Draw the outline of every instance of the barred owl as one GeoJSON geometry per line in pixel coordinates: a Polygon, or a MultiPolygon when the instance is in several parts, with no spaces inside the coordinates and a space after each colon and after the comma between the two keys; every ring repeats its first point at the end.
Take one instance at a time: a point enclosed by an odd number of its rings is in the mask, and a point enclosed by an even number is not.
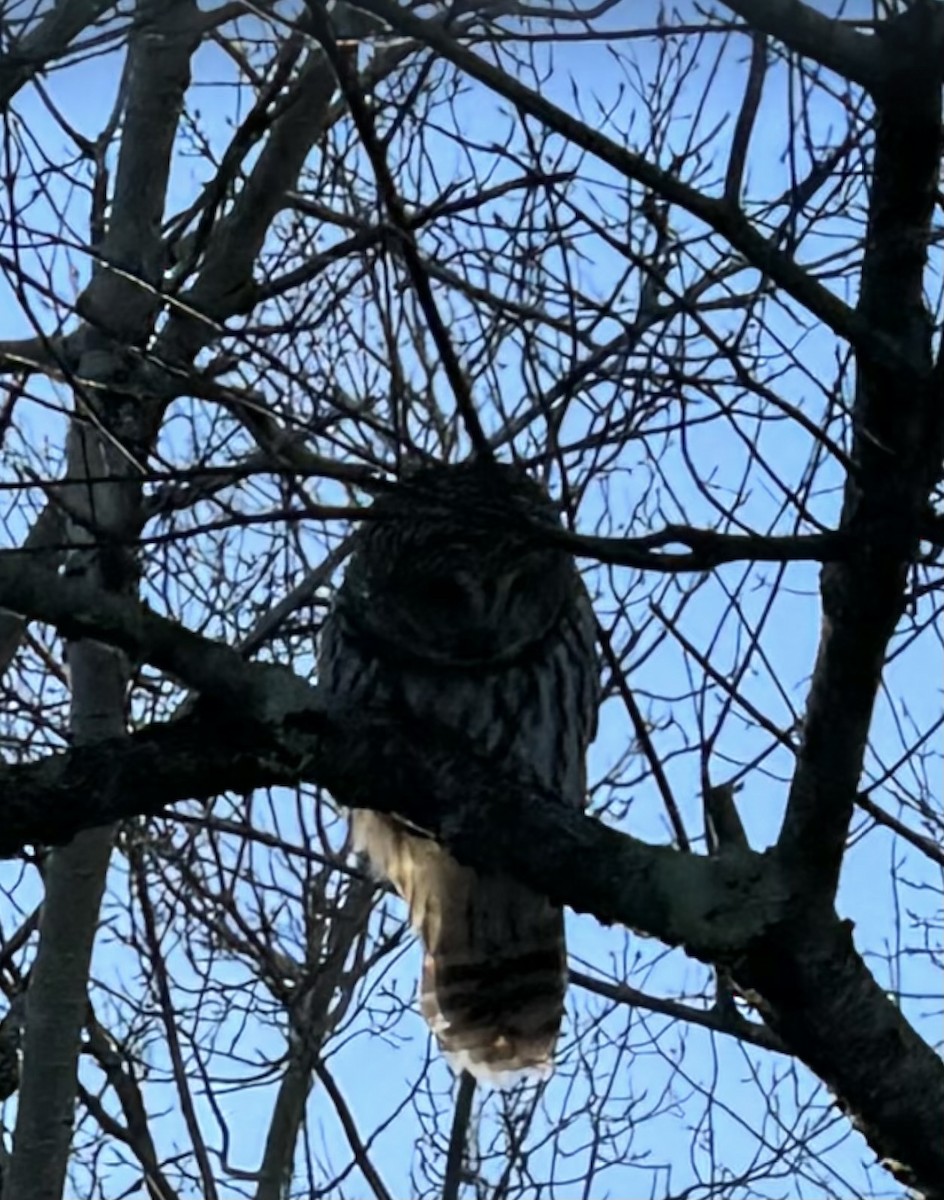
{"type": "MultiPolygon", "coordinates": [[[[575,807],[585,803],[585,753],[595,731],[599,680],[591,606],[572,556],[561,548],[540,543],[526,525],[558,526],[558,515],[546,492],[517,468],[474,460],[460,465],[424,467],[377,500],[357,535],[356,547],[322,633],[319,660],[322,684],[338,699],[440,722],[465,733],[501,768],[512,771],[515,764],[575,807]]],[[[388,816],[357,809],[352,814],[353,843],[404,898],[424,947],[419,1006],[451,1065],[502,1086],[524,1073],[548,1074],[561,1024],[566,980],[563,913],[545,898],[505,875],[480,875],[458,863],[432,840],[388,816]]]]}

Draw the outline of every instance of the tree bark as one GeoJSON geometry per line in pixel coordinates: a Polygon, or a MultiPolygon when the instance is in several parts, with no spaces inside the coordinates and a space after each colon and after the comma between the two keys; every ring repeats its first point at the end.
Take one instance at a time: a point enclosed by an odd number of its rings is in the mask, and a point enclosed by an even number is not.
{"type": "MultiPolygon", "coordinates": [[[[159,306],[158,287],[163,269],[160,227],[175,131],[189,76],[196,6],[191,0],[141,1],[136,12],[142,23],[130,43],[126,127],[117,169],[111,225],[101,247],[102,261],[80,302],[93,321],[79,365],[80,379],[101,385],[101,392],[77,385],[68,445],[65,507],[69,516],[67,572],[116,595],[134,594],[136,579],[132,548],[141,528],[141,486],[133,477],[148,456],[150,415],[145,405],[112,388],[130,348],[144,344],[159,306]]],[[[112,843],[111,827],[86,831],[67,846],[54,850],[47,864],[38,947],[28,994],[22,1075],[10,1173],[4,1185],[4,1200],[60,1200],[71,1150],[81,1032],[87,1013],[87,982],[112,843]]],[[[118,648],[80,638],[67,645],[72,697],[70,728],[75,746],[88,746],[124,733],[129,663],[118,648]]]]}

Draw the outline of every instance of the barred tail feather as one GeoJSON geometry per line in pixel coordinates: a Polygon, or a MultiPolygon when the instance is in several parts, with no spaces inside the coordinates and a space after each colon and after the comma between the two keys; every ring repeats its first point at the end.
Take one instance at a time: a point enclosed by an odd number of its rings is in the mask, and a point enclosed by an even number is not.
{"type": "Polygon", "coordinates": [[[468,1071],[482,1081],[501,1087],[511,1086],[523,1078],[545,1078],[552,1073],[554,1052],[561,1025],[564,995],[558,951],[539,951],[519,957],[505,956],[488,962],[471,956],[464,965],[430,953],[425,954],[419,995],[421,1009],[449,1063],[457,1072],[468,1071]]]}
{"type": "Polygon", "coordinates": [[[366,852],[376,873],[390,880],[409,905],[411,921],[423,940],[425,952],[419,992],[421,1010],[451,1065],[495,1086],[506,1087],[524,1077],[545,1077],[553,1071],[553,1054],[561,1026],[566,985],[566,958],[562,912],[541,896],[506,875],[481,876],[459,864],[431,839],[413,836],[390,818],[359,809],[352,814],[355,847],[366,852]]]}

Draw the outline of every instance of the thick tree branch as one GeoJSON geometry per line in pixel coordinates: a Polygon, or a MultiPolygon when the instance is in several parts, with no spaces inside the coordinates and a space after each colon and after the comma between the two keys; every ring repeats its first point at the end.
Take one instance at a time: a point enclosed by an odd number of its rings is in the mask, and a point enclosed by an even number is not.
{"type": "Polygon", "coordinates": [[[29,33],[13,46],[0,60],[0,110],[5,109],[16,92],[34,76],[66,51],[75,37],[115,5],[115,0],[58,0],[29,33]]]}
{"type": "Polygon", "coordinates": [[[732,969],[737,982],[763,998],[759,1007],[767,1022],[789,1048],[831,1088],[839,1104],[897,1180],[917,1190],[927,1200],[944,1198],[944,1063],[918,1035],[874,979],[853,943],[851,923],[832,918],[783,928],[771,944],[754,946],[749,956],[732,969]]]}
{"type": "Polygon", "coordinates": [[[789,49],[820,64],[845,78],[870,88],[882,81],[884,68],[884,58],[881,45],[876,38],[859,32],[840,21],[825,15],[798,0],[724,0],[725,6],[740,16],[754,29],[777,39],[789,49]]]}
{"type": "MultiPolygon", "coordinates": [[[[3,552],[4,561],[10,561],[7,556],[19,554],[28,570],[30,556],[41,556],[44,563],[50,570],[59,565],[65,554],[63,542],[65,530],[65,522],[62,510],[48,503],[37,518],[23,542],[22,549],[3,552]]],[[[0,606],[0,674],[5,674],[21,643],[27,621],[21,615],[10,612],[0,606]]]]}
{"type": "Polygon", "coordinates": [[[65,638],[98,640],[120,648],[133,661],[145,661],[212,699],[240,706],[249,716],[265,719],[277,689],[285,689],[279,711],[291,705],[303,708],[311,689],[285,668],[247,665],[239,651],[196,635],[140,605],[98,588],[85,579],[62,576],[38,564],[25,564],[19,554],[0,555],[0,607],[54,625],[65,638]],[[273,678],[261,682],[267,674],[273,678]]]}
{"type": "MultiPolygon", "coordinates": [[[[190,79],[190,58],[199,41],[194,0],[140,0],[135,9],[140,21],[129,43],[125,119],[107,228],[101,243],[101,259],[79,303],[91,325],[77,373],[99,385],[94,390],[76,389],[76,412],[68,432],[66,510],[70,515],[68,535],[77,548],[66,564],[70,571],[113,593],[132,589],[135,577],[129,548],[140,531],[140,478],[157,429],[146,420],[154,405],[133,404],[121,389],[128,352],[146,346],[159,307],[158,288],[163,269],[160,225],[177,126],[190,79]]],[[[59,1196],[66,1176],[77,1086],[76,1062],[87,1004],[88,973],[111,851],[111,830],[107,826],[84,833],[48,858],[40,937],[31,974],[13,1160],[2,1190],[7,1200],[59,1196]]],[[[76,746],[114,737],[126,729],[127,658],[99,641],[72,640],[67,646],[72,696],[69,727],[76,746]]]]}
{"type": "Polygon", "coordinates": [[[736,850],[712,859],[688,855],[622,835],[521,780],[507,778],[452,734],[382,716],[326,710],[313,693],[308,704],[267,723],[241,721],[208,704],[184,721],[48,758],[40,763],[0,771],[4,805],[0,851],[8,853],[24,842],[59,840],[81,826],[161,810],[173,800],[305,779],[326,785],[343,804],[399,813],[437,837],[462,861],[483,870],[507,870],[563,905],[641,930],[707,960],[731,964],[739,983],[757,993],[765,1015],[785,1044],[830,1084],[880,1156],[898,1162],[898,1176],[938,1197],[935,1180],[944,1177],[944,1147],[933,1133],[944,1117],[944,1066],[877,986],[853,946],[847,929],[828,906],[813,908],[786,884],[774,856],[736,850]]]}
{"type": "Polygon", "coordinates": [[[944,1148],[929,1128],[944,1117],[944,1067],[878,988],[829,905],[809,898],[782,874],[777,856],[736,848],[710,859],[647,844],[609,828],[526,780],[507,777],[456,734],[379,714],[335,710],[287,670],[245,663],[237,652],[174,627],[172,623],[74,580],[52,578],[43,592],[3,577],[15,573],[0,561],[0,593],[7,604],[12,591],[39,614],[86,636],[105,637],[209,693],[189,718],[123,738],[82,746],[33,764],[0,770],[4,802],[0,852],[9,854],[27,842],[59,842],[87,827],[162,809],[175,801],[281,783],[311,782],[326,786],[341,804],[398,813],[445,844],[458,859],[482,870],[506,870],[563,905],[646,932],[705,960],[730,965],[739,983],[758,992],[769,1020],[786,1044],[834,1088],[881,1156],[906,1164],[898,1174],[935,1195],[934,1180],[944,1177],[944,1148]],[[871,1062],[881,1062],[881,1087],[876,1084],[871,1062]]]}
{"type": "Polygon", "coordinates": [[[76,334],[67,336],[35,337],[0,341],[0,375],[15,374],[28,376],[38,372],[53,378],[61,378],[65,370],[77,368],[81,352],[76,334]]]}
{"type": "Polygon", "coordinates": [[[929,494],[939,475],[944,435],[944,411],[932,373],[931,322],[924,300],[925,271],[942,145],[940,63],[927,52],[920,26],[901,25],[899,35],[913,34],[895,79],[888,79],[876,103],[874,167],[858,311],[864,319],[905,349],[909,360],[921,365],[917,377],[888,370],[866,354],[859,354],[853,415],[853,459],[857,469],[847,477],[839,529],[850,537],[851,555],[825,567],[822,574],[823,630],[804,721],[804,734],[779,845],[791,868],[806,875],[810,885],[832,893],[837,883],[887,646],[902,612],[907,581],[927,519],[929,494]]]}
{"type": "MultiPolygon", "coordinates": [[[[495,816],[495,841],[508,841],[507,851],[522,861],[522,848],[542,844],[549,827],[569,845],[554,867],[561,880],[574,873],[573,853],[586,863],[584,908],[604,920],[634,924],[639,915],[612,908],[616,881],[634,881],[645,908],[643,925],[671,944],[689,943],[711,958],[782,917],[785,900],[774,867],[762,856],[746,854],[737,863],[697,859],[627,838],[568,808],[528,784],[515,784],[537,826],[515,832],[501,813],[507,788],[495,788],[494,770],[461,739],[443,729],[438,735],[381,714],[334,714],[316,692],[286,668],[245,662],[239,651],[194,634],[136,604],[79,580],[0,558],[0,604],[55,625],[66,637],[101,640],[121,648],[130,658],[163,669],[205,697],[191,720],[154,728],[125,742],[85,746],[0,776],[10,789],[0,841],[0,850],[9,853],[28,841],[61,842],[80,829],[139,812],[153,812],[176,800],[305,779],[324,785],[346,806],[394,809],[442,838],[463,858],[491,814],[495,816]],[[744,894],[732,907],[728,891],[759,886],[761,894],[743,911],[744,894]],[[439,801],[440,795],[463,795],[462,805],[444,820],[439,801]],[[599,859],[613,861],[613,874],[605,880],[593,865],[599,859]],[[222,726],[213,749],[209,735],[218,720],[222,726]],[[734,870],[734,881],[723,882],[728,869],[734,870]]],[[[551,894],[562,903],[574,903],[555,886],[551,894]]]]}
{"type": "Polygon", "coordinates": [[[141,346],[161,305],[159,286],[164,267],[161,225],[175,139],[190,77],[191,57],[200,40],[200,25],[196,8],[185,0],[141,7],[140,15],[150,24],[132,39],[129,57],[129,81],[125,133],[121,141],[110,220],[101,250],[102,261],[76,305],[95,329],[105,330],[127,348],[141,346]]]}
{"type": "MultiPolygon", "coordinates": [[[[83,829],[138,814],[152,814],[181,799],[206,799],[224,790],[245,791],[267,785],[308,781],[326,786],[343,805],[399,813],[446,844],[462,860],[487,869],[508,869],[563,903],[608,922],[637,926],[673,945],[683,944],[702,959],[728,958],[762,936],[766,938],[800,900],[786,891],[773,858],[748,851],[713,860],[647,844],[607,827],[531,783],[497,775],[494,766],[457,735],[388,716],[331,708],[299,680],[306,701],[274,718],[247,720],[219,703],[203,703],[187,718],[121,738],[76,748],[29,765],[0,769],[0,788],[4,796],[0,854],[11,854],[28,842],[60,843],[83,829]]],[[[242,664],[264,691],[274,677],[265,667],[242,664]]]]}

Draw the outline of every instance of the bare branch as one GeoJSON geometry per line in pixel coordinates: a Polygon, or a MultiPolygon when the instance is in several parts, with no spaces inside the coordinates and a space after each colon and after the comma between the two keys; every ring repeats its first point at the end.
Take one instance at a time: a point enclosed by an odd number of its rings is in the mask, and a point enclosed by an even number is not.
{"type": "Polygon", "coordinates": [[[707,570],[726,562],[745,561],[787,562],[792,561],[829,562],[842,560],[850,550],[842,534],[771,535],[757,534],[729,534],[683,526],[668,526],[656,532],[636,537],[618,538],[596,537],[562,531],[550,535],[542,533],[570,549],[575,555],[610,564],[667,573],[707,570]],[[677,544],[688,547],[688,553],[654,553],[660,548],[677,544]]]}
{"type": "MultiPolygon", "coordinates": [[[[33,559],[40,556],[45,566],[53,569],[60,564],[64,556],[63,537],[65,529],[63,512],[53,504],[47,504],[33,524],[22,545],[21,553],[33,559]]],[[[0,608],[0,675],[7,670],[21,643],[26,624],[23,617],[0,608]]],[[[14,550],[4,552],[6,556],[18,553],[14,550]]]]}
{"type": "Polygon", "coordinates": [[[868,36],[798,0],[724,0],[725,6],[743,18],[752,28],[775,38],[797,53],[810,58],[840,75],[869,88],[879,85],[884,76],[884,57],[880,42],[873,36],[868,36]]]}
{"type": "MultiPolygon", "coordinates": [[[[149,616],[132,619],[108,599],[102,625],[166,663],[182,663],[189,655],[203,664],[189,673],[209,683],[214,661],[221,667],[224,685],[212,687],[218,697],[229,691],[228,709],[215,705],[177,723],[120,739],[83,746],[33,765],[0,770],[0,788],[5,796],[2,850],[8,852],[27,841],[59,841],[81,828],[137,813],[157,812],[175,800],[308,778],[327,786],[342,804],[398,813],[442,842],[462,862],[482,870],[505,870],[561,904],[648,932],[701,958],[730,965],[736,980],[762,997],[764,1015],[793,1053],[797,1053],[842,1096],[879,1153],[900,1163],[900,1174],[937,1197],[944,1152],[932,1133],[944,1113],[944,1066],[878,988],[831,908],[787,887],[776,858],[735,847],[713,859],[648,844],[610,829],[525,781],[503,775],[462,738],[424,722],[325,710],[300,679],[286,689],[284,672],[238,662],[238,655],[149,616]],[[901,1098],[912,1095],[917,1080],[923,1100],[919,1109],[901,1098]]],[[[79,614],[78,619],[89,636],[95,619],[79,614]]]]}
{"type": "Polygon", "coordinates": [[[751,135],[760,105],[766,71],[767,51],[766,36],[756,32],[751,39],[751,56],[744,97],[735,127],[726,175],[723,195],[726,202],[733,207],[740,205],[743,176],[751,135]]]}
{"type": "Polygon", "coordinates": [[[358,6],[386,20],[396,30],[426,43],[474,78],[615,169],[690,212],[722,236],[757,269],[766,274],[800,304],[869,359],[883,362],[889,367],[914,374],[919,367],[897,343],[838,298],[753,227],[743,214],[722,200],[708,197],[587,125],[536,92],[459,44],[436,23],[417,18],[390,0],[361,0],[358,6]]]}
{"type": "Polygon", "coordinates": [[[789,1053],[781,1041],[767,1026],[747,1020],[736,1013],[733,1020],[726,1014],[710,1008],[697,1008],[690,1004],[653,995],[624,983],[614,983],[571,969],[569,975],[571,983],[619,1004],[624,1004],[670,1017],[781,1054],[789,1053]]]}
{"type": "Polygon", "coordinates": [[[467,373],[463,370],[438,307],[423,260],[418,248],[410,219],[396,186],[375,128],[375,123],[353,71],[336,43],[331,24],[321,5],[313,0],[308,6],[312,27],[336,73],[375,176],[379,195],[400,241],[400,250],[439,354],[472,446],[479,456],[490,457],[492,453],[476,410],[467,373]]]}
{"type": "Polygon", "coordinates": [[[465,1070],[457,1081],[456,1098],[443,1181],[442,1200],[458,1200],[468,1149],[468,1141],[472,1109],[476,1088],[476,1078],[465,1070]]]}
{"type": "Polygon", "coordinates": [[[335,78],[320,50],[313,50],[293,86],[280,103],[279,115],[272,124],[264,145],[230,212],[216,222],[209,234],[200,271],[193,285],[181,296],[181,306],[176,309],[156,345],[155,358],[172,362],[190,362],[199,349],[218,334],[216,323],[240,308],[242,294],[252,287],[252,269],[276,213],[284,205],[286,195],[297,186],[298,173],[327,119],[329,102],[336,88],[335,78]]]}
{"type": "Polygon", "coordinates": [[[823,630],[804,723],[804,736],[778,846],[787,860],[815,886],[832,891],[836,886],[888,643],[903,611],[908,573],[927,519],[930,492],[939,477],[944,441],[944,414],[933,378],[930,323],[924,300],[924,280],[939,168],[942,127],[939,66],[916,30],[895,88],[888,80],[877,106],[875,159],[859,309],[866,320],[907,348],[910,360],[921,365],[921,382],[888,372],[864,354],[859,357],[853,418],[855,475],[847,479],[840,529],[853,539],[849,560],[828,564],[822,574],[823,630]]]}
{"type": "Polygon", "coordinates": [[[75,37],[115,5],[115,0],[59,0],[28,34],[17,42],[0,61],[0,110],[5,109],[16,92],[50,63],[64,54],[75,37]]]}

